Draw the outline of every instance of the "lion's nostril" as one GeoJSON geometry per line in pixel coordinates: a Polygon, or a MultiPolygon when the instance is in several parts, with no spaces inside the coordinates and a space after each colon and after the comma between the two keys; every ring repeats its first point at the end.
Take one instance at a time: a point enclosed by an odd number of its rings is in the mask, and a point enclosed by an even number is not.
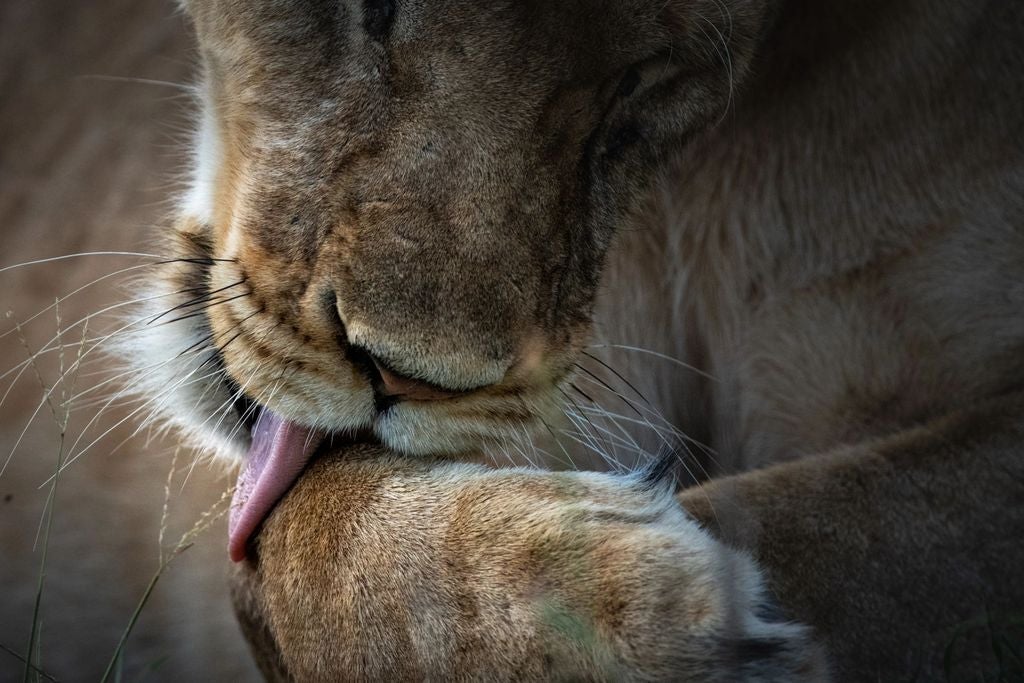
{"type": "Polygon", "coordinates": [[[324,295],[325,304],[327,309],[327,315],[331,324],[334,328],[337,340],[343,346],[347,345],[348,339],[346,326],[341,316],[337,295],[333,292],[324,295]]]}
{"type": "Polygon", "coordinates": [[[368,378],[373,388],[377,410],[383,412],[403,400],[438,400],[454,398],[462,395],[467,392],[446,389],[429,383],[402,375],[394,370],[361,347],[349,344],[347,348],[348,359],[368,378]]]}
{"type": "Polygon", "coordinates": [[[407,377],[393,371],[384,364],[371,356],[372,361],[380,377],[381,385],[378,390],[380,394],[393,399],[424,400],[440,400],[454,398],[464,394],[465,392],[447,390],[417,379],[407,377]]]}

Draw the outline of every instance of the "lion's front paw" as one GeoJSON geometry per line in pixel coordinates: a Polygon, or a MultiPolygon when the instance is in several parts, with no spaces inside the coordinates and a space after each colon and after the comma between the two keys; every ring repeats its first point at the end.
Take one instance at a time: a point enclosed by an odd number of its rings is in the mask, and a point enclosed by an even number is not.
{"type": "Polygon", "coordinates": [[[504,470],[394,458],[369,448],[317,462],[268,520],[253,558],[233,577],[236,607],[267,673],[297,680],[594,680],[819,681],[825,678],[823,658],[802,626],[765,620],[760,575],[748,557],[719,544],[686,516],[667,487],[652,486],[634,478],[597,474],[504,470]]]}

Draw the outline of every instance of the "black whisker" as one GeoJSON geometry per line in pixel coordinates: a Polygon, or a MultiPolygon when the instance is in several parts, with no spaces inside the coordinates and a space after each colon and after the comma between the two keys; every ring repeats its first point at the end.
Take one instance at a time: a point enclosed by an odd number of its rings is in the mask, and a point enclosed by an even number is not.
{"type": "MultiPolygon", "coordinates": [[[[218,352],[222,357],[229,345],[247,332],[243,329],[239,329],[239,331],[229,340],[222,346],[216,348],[218,352]]],[[[259,314],[262,311],[256,311],[238,322],[232,329],[240,328],[246,321],[259,314]]],[[[216,342],[213,343],[216,347],[216,342]]]]}
{"type": "MultiPolygon", "coordinates": [[[[179,353],[177,357],[183,356],[196,350],[202,346],[212,342],[214,348],[211,352],[211,356],[202,362],[198,367],[201,368],[210,364],[222,349],[218,349],[216,339],[217,335],[226,336],[250,319],[261,313],[263,311],[257,310],[231,326],[228,330],[220,332],[211,331],[198,341],[179,353]]],[[[275,329],[281,323],[279,322],[270,329],[275,329]]],[[[238,335],[230,340],[233,341],[238,335]]],[[[223,347],[226,348],[227,344],[223,347]]]]}
{"type": "Polygon", "coordinates": [[[215,306],[231,302],[251,295],[253,291],[249,291],[241,294],[211,302],[190,313],[168,321],[161,322],[160,325],[167,325],[186,320],[202,315],[205,315],[207,310],[215,306]]]}
{"type": "MultiPolygon", "coordinates": [[[[194,351],[211,341],[216,334],[215,332],[211,332],[198,341],[179,353],[176,357],[180,358],[194,351]]],[[[199,366],[201,367],[206,363],[205,362],[199,366]]]]}
{"type": "Polygon", "coordinates": [[[596,401],[589,395],[581,389],[574,383],[570,383],[571,388],[584,397],[588,401],[593,404],[598,405],[597,401],[596,401]]]}
{"type": "Polygon", "coordinates": [[[167,265],[181,263],[187,263],[197,265],[212,266],[218,263],[237,263],[237,259],[231,258],[216,258],[210,257],[208,258],[182,258],[168,259],[156,262],[150,265],[167,265]]]}
{"type": "Polygon", "coordinates": [[[646,403],[650,406],[650,401],[628,380],[621,374],[606,362],[599,358],[589,353],[585,350],[581,350],[581,353],[591,359],[599,363],[624,383],[646,403]]]}
{"type": "Polygon", "coordinates": [[[639,409],[634,405],[632,401],[611,387],[608,383],[591,371],[578,363],[573,363],[576,367],[582,370],[588,375],[613,394],[618,397],[630,407],[638,416],[643,417],[643,416],[639,409]]]}
{"type": "MultiPolygon", "coordinates": [[[[235,283],[210,291],[204,293],[190,300],[170,308],[148,321],[146,325],[150,325],[167,315],[175,311],[208,301],[215,295],[219,293],[237,286],[246,282],[245,277],[235,283]]],[[[202,291],[206,288],[200,287],[194,287],[191,291],[202,291]]],[[[181,290],[181,293],[192,293],[188,290],[181,290]]]]}

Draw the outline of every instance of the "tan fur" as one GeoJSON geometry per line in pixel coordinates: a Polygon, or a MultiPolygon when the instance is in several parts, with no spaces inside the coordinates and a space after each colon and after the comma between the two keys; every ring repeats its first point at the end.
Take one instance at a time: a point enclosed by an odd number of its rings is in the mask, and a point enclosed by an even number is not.
{"type": "MultiPolygon", "coordinates": [[[[774,466],[719,481],[682,499],[706,524],[753,553],[785,608],[820,635],[840,680],[938,674],[942,638],[961,621],[1024,605],[1012,571],[1020,562],[1020,402],[1006,397],[1024,383],[1020,274],[1024,272],[1022,10],[1013,3],[760,1],[401,3],[390,35],[374,40],[361,28],[361,3],[347,1],[302,12],[290,5],[197,0],[190,3],[204,57],[208,104],[219,145],[206,215],[184,215],[215,262],[191,276],[215,289],[245,281],[239,297],[209,310],[210,352],[249,397],[303,423],[334,431],[367,430],[400,455],[464,452],[554,420],[591,331],[665,352],[700,370],[684,379],[649,371],[643,388],[671,421],[714,446],[716,475],[774,466]],[[450,401],[405,403],[377,412],[359,353],[369,353],[404,376],[466,394],[450,401]],[[607,247],[616,239],[604,277],[607,294],[591,316],[607,247]]],[[[799,657],[804,631],[793,630],[766,657],[716,657],[760,630],[753,568],[736,584],[714,561],[735,555],[692,526],[673,504],[664,509],[679,538],[651,538],[642,520],[619,526],[639,504],[630,485],[614,478],[559,499],[549,487],[569,475],[497,474],[430,461],[410,463],[380,455],[368,465],[348,454],[318,463],[265,527],[255,565],[236,579],[236,600],[268,673],[300,679],[449,676],[537,679],[562,673],[592,678],[814,680],[824,675],[813,647],[799,657]],[[595,625],[597,647],[581,648],[540,619],[528,590],[531,571],[546,577],[556,601],[595,625]],[[577,534],[558,535],[560,519],[588,501],[615,511],[577,534]],[[531,565],[511,545],[535,532],[552,534],[549,558],[531,565]],[[615,625],[601,601],[618,596],[630,621],[615,625]],[[487,490],[487,505],[460,509],[458,494],[487,490]],[[465,569],[444,563],[451,528],[465,569]],[[494,616],[504,600],[524,619],[505,622],[494,616]],[[592,571],[566,575],[579,557],[592,571]],[[700,650],[709,659],[663,658],[700,650]],[[495,491],[480,482],[505,477],[495,491]]],[[[231,419],[226,430],[204,437],[244,448],[231,419]]],[[[230,395],[220,378],[206,387],[230,395]]]]}
{"type": "Polygon", "coordinates": [[[765,621],[757,612],[770,602],[748,558],[715,542],[683,513],[666,486],[611,475],[507,470],[394,457],[379,449],[356,447],[335,458],[323,456],[285,500],[264,529],[252,557],[233,576],[236,606],[266,676],[273,680],[459,680],[823,681],[826,676],[823,656],[802,627],[765,621]]]}

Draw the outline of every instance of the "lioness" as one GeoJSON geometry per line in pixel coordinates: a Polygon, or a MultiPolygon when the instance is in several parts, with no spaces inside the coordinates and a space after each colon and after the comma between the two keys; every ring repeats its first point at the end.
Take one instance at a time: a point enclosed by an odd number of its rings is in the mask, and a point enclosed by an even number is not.
{"type": "Polygon", "coordinates": [[[171,245],[180,265],[155,284],[154,322],[135,337],[139,389],[195,442],[244,460],[228,547],[237,562],[236,602],[269,674],[284,678],[546,677],[727,680],[820,680],[827,670],[803,627],[760,617],[762,570],[786,614],[811,626],[839,680],[936,677],[959,624],[1024,603],[1018,572],[1024,535],[1021,389],[1024,384],[1024,6],[971,0],[812,3],[793,0],[390,1],[187,0],[203,56],[202,115],[193,177],[171,245]],[[557,437],[563,410],[587,416],[592,396],[575,385],[595,326],[609,339],[656,349],[696,369],[686,376],[652,372],[639,394],[716,455],[700,463],[718,476],[766,467],[681,493],[680,502],[715,533],[753,553],[761,569],[692,524],[665,492],[642,489],[629,477],[484,471],[427,457],[465,457],[528,433],[557,437]],[[356,446],[328,458],[330,441],[371,440],[401,457],[356,446]],[[256,536],[271,510],[319,452],[318,461],[256,536]]]}

